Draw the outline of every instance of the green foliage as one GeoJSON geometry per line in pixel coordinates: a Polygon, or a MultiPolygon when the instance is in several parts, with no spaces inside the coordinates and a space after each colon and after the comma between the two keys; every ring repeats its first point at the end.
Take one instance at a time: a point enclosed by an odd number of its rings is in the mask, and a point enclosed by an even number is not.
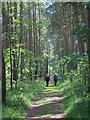
{"type": "Polygon", "coordinates": [[[62,62],[60,61],[61,64],[64,65],[68,64],[72,68],[68,74],[65,70],[63,77],[64,77],[64,81],[59,83],[58,82],[60,89],[64,90],[64,93],[63,94],[67,95],[66,96],[63,103],[64,103],[63,112],[67,113],[65,118],[88,118],[88,109],[89,95],[88,91],[89,83],[88,84],[89,78],[89,73],[90,71],[88,67],[89,66],[88,61],[88,57],[86,56],[82,56],[76,53],[73,53],[68,56],[66,56],[66,59],[62,62]],[[74,65],[77,65],[77,69],[75,71],[74,69],[74,65]]]}
{"type": "Polygon", "coordinates": [[[77,63],[78,65],[78,62],[81,67],[82,63],[85,67],[86,66],[88,65],[88,57],[86,56],[81,56],[81,55],[77,53],[73,53],[68,56],[66,56],[66,61],[65,59],[64,65],[68,63],[70,65],[68,66],[73,66],[77,63]]]}
{"type": "MultiPolygon", "coordinates": [[[[47,10],[46,8],[47,13],[46,14],[45,10],[41,9],[40,16],[40,22],[36,14],[37,21],[36,19],[37,22],[32,21],[34,20],[29,20],[28,16],[29,15],[25,13],[30,11],[28,11],[29,9],[32,13],[34,7],[38,7],[45,4],[34,3],[30,3],[30,4],[31,5],[26,7],[26,3],[23,5],[27,8],[23,8],[22,22],[19,13],[20,8],[19,5],[21,4],[20,1],[18,7],[17,5],[18,15],[16,12],[17,16],[17,19],[13,19],[13,25],[9,26],[11,27],[17,27],[17,31],[12,33],[10,31],[11,38],[11,42],[16,41],[16,43],[12,48],[11,57],[12,55],[12,60],[15,60],[13,56],[16,52],[16,63],[19,63],[17,68],[16,68],[18,72],[18,76],[20,76],[20,72],[21,53],[23,53],[24,61],[24,67],[22,71],[23,75],[21,76],[23,77],[22,82],[20,82],[18,77],[18,85],[17,89],[10,90],[10,50],[9,48],[4,51],[5,63],[7,70],[6,68],[7,88],[7,98],[6,105],[3,105],[3,118],[21,118],[25,117],[26,110],[30,108],[29,107],[31,103],[38,94],[42,91],[44,87],[42,81],[44,80],[37,80],[33,82],[34,81],[31,82],[30,78],[29,78],[32,72],[32,76],[34,79],[35,75],[36,67],[38,67],[38,73],[39,75],[41,69],[45,74],[46,65],[44,63],[46,56],[49,56],[49,51],[50,53],[50,58],[49,69],[51,77],[53,77],[54,72],[57,72],[59,80],[64,80],[64,82],[60,83],[58,82],[59,87],[64,90],[64,94],[66,94],[63,111],[67,112],[67,118],[86,118],[87,116],[87,105],[88,99],[89,101],[87,90],[88,92],[88,82],[90,70],[88,68],[88,60],[87,56],[82,56],[76,53],[73,53],[65,58],[59,58],[58,54],[62,55],[62,51],[64,51],[64,48],[62,48],[62,40],[64,40],[64,36],[63,31],[64,24],[62,22],[62,8],[64,4],[66,10],[67,7],[67,3],[63,4],[55,2],[52,2],[51,5],[47,5],[47,10]],[[38,28],[37,30],[41,30],[41,36],[38,35],[37,37],[41,39],[40,43],[42,56],[34,57],[34,53],[33,52],[28,50],[29,49],[24,49],[25,45],[29,46],[28,45],[28,43],[20,44],[21,45],[17,44],[19,43],[20,36],[27,33],[27,35],[29,34],[29,30],[32,30],[33,26],[34,24],[35,29],[38,28]],[[76,63],[77,65],[77,69],[76,71],[72,70],[68,73],[67,74],[66,67],[67,63],[72,69],[76,63]],[[51,46],[50,51],[45,49],[46,40],[49,39],[50,45],[51,46]],[[23,25],[22,27],[20,25],[21,21],[23,25]],[[20,32],[21,28],[22,29],[22,35],[20,32]],[[36,61],[40,61],[37,64],[36,61]],[[20,54],[19,51],[19,47],[20,49],[20,54]],[[14,50],[13,47],[15,48],[14,50]]],[[[86,23],[80,23],[76,26],[75,30],[69,35],[76,35],[81,37],[83,41],[87,41],[88,40],[87,33],[89,29],[88,28],[86,23]]],[[[3,34],[3,37],[8,39],[9,33],[8,34],[7,32],[3,34]]],[[[68,20],[69,19],[68,15],[68,11],[66,11],[66,19],[68,20]]],[[[9,13],[8,17],[14,17],[14,14],[9,13]]],[[[6,13],[8,7],[6,2],[5,7],[6,13]]],[[[11,8],[14,13],[14,7],[9,7],[9,11],[11,8]]],[[[88,2],[84,4],[86,6],[90,4],[90,2],[88,2]]],[[[13,81],[13,87],[15,87],[15,81],[13,81]]],[[[48,111],[49,114],[53,113],[53,111],[48,111]]],[[[70,20],[74,22],[72,16],[70,16],[72,20],[70,20]]],[[[57,92],[56,87],[54,91],[52,92],[57,92]]],[[[39,47],[39,43],[37,43],[37,48],[39,47]]],[[[44,97],[49,94],[46,93],[44,97]]],[[[65,22],[69,23],[69,21],[65,22]]],[[[22,37],[22,39],[26,39],[24,38],[22,37]]],[[[41,113],[36,113],[39,114],[41,113]]],[[[37,14],[37,10],[36,13],[37,14]]]]}
{"type": "MultiPolygon", "coordinates": [[[[44,60],[44,56],[42,55],[43,56],[34,57],[34,56],[33,52],[28,50],[29,49],[25,49],[21,48],[23,46],[24,48],[25,44],[19,44],[21,45],[17,44],[15,45],[16,47],[16,49],[12,49],[11,55],[12,53],[11,58],[12,56],[12,62],[13,64],[14,56],[13,56],[16,52],[17,54],[15,60],[16,60],[16,64],[19,63],[18,66],[19,67],[15,69],[19,72],[20,68],[19,70],[20,66],[21,56],[21,53],[23,53],[24,61],[24,66],[25,66],[22,71],[23,75],[22,75],[24,80],[28,81],[28,79],[27,79],[30,75],[31,70],[32,72],[32,76],[35,76],[36,64],[36,62],[35,61],[41,61],[42,63],[42,68],[43,66],[44,60]],[[31,61],[31,69],[30,66],[30,59],[31,61]],[[19,45],[20,47],[20,54],[19,51],[19,45]]],[[[4,53],[5,60],[7,73],[8,75],[10,71],[10,48],[9,48],[5,50],[4,53]]],[[[38,69],[40,65],[40,63],[39,62],[38,63],[38,69]]]]}
{"type": "Polygon", "coordinates": [[[88,27],[86,23],[79,23],[74,30],[74,32],[73,30],[70,34],[70,36],[75,35],[80,36],[82,38],[83,42],[86,42],[88,39],[87,33],[90,29],[88,27]]]}
{"type": "Polygon", "coordinates": [[[8,86],[7,91],[7,98],[6,105],[3,105],[2,108],[2,117],[5,118],[25,118],[26,114],[26,110],[30,108],[30,105],[31,103],[35,98],[44,88],[44,86],[43,79],[38,80],[40,79],[37,80],[33,82],[27,83],[29,82],[19,82],[17,89],[15,89],[13,88],[12,92],[8,86]]]}
{"type": "Polygon", "coordinates": [[[84,85],[83,84],[82,82],[75,79],[74,79],[72,83],[71,83],[69,79],[67,79],[67,80],[61,83],[59,83],[60,90],[61,89],[65,91],[62,93],[66,95],[63,103],[64,104],[63,111],[65,114],[66,112],[66,116],[63,118],[88,118],[88,105],[89,99],[87,91],[88,91],[88,86],[84,85]]]}

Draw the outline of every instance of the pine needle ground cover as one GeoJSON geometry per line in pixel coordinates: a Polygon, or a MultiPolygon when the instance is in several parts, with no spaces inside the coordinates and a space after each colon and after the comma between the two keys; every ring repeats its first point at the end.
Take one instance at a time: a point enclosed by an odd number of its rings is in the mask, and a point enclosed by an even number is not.
{"type": "Polygon", "coordinates": [[[43,90],[45,86],[44,87],[44,83],[43,79],[39,79],[41,80],[37,80],[33,82],[27,83],[29,82],[22,82],[18,83],[18,87],[17,88],[13,88],[11,92],[11,90],[8,86],[7,91],[7,95],[6,100],[7,98],[6,105],[2,105],[2,118],[25,118],[26,114],[26,111],[29,109],[32,102],[35,98],[35,97],[39,95],[42,90],[43,92],[43,90]]]}
{"type": "Polygon", "coordinates": [[[63,90],[63,94],[64,94],[66,95],[64,99],[64,103],[63,101],[64,106],[62,110],[62,111],[66,113],[66,116],[63,118],[82,118],[89,119],[88,113],[89,109],[89,99],[88,95],[89,97],[87,90],[88,92],[88,87],[84,85],[81,82],[77,81],[71,83],[70,80],[65,80],[64,82],[60,82],[58,83],[60,88],[61,89],[63,90]]]}

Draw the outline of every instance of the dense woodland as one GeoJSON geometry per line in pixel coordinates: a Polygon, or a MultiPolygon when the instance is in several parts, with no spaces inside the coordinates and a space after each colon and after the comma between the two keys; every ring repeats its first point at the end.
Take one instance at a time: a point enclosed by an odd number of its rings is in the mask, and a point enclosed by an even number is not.
{"type": "MultiPolygon", "coordinates": [[[[38,84],[37,80],[43,81],[44,77],[48,72],[52,80],[54,72],[56,72],[58,76],[58,84],[69,81],[69,84],[73,84],[76,86],[72,90],[72,94],[77,92],[77,96],[82,94],[86,99],[84,100],[88,101],[88,99],[90,88],[90,51],[90,2],[79,2],[81,3],[73,2],[62,3],[58,2],[37,3],[33,2],[2,2],[2,39],[3,43],[2,48],[2,98],[3,108],[9,104],[8,98],[13,94],[18,94],[12,91],[20,90],[18,89],[23,83],[27,88],[27,84],[31,85],[32,83],[37,86],[38,84]]],[[[40,84],[44,84],[43,82],[40,84]]],[[[13,108],[17,105],[13,106],[13,108]]],[[[11,105],[11,100],[10,103],[11,105]]]]}

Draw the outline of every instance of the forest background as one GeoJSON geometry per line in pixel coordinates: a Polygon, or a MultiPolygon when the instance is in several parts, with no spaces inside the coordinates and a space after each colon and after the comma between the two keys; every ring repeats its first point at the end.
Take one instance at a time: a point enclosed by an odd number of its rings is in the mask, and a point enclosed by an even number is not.
{"type": "MultiPolygon", "coordinates": [[[[1,82],[2,98],[4,112],[6,111],[11,112],[12,110],[8,107],[4,106],[6,105],[10,106],[11,103],[13,103],[13,108],[15,112],[16,106],[17,100],[19,99],[19,103],[17,105],[21,105],[24,103],[21,99],[23,95],[20,91],[20,96],[16,96],[17,90],[18,92],[24,88],[24,86],[32,85],[31,83],[35,84],[42,85],[41,91],[43,89],[43,85],[42,81],[46,73],[49,73],[52,79],[54,73],[57,72],[59,78],[59,82],[68,81],[75,85],[73,89],[72,94],[78,95],[85,98],[85,101],[88,102],[88,93],[90,89],[90,81],[89,83],[90,78],[89,74],[90,70],[90,2],[79,2],[81,3],[73,2],[68,3],[52,2],[48,2],[44,4],[43,3],[27,2],[28,3],[22,2],[2,2],[2,9],[0,14],[2,14],[1,19],[2,17],[2,29],[0,26],[2,38],[2,47],[0,43],[1,53],[2,59],[0,65],[2,67],[1,71],[2,83],[1,82]],[[12,98],[13,93],[16,95],[12,98]],[[15,94],[14,92],[15,89],[15,94]]],[[[40,93],[39,89],[36,95],[40,93]]],[[[26,105],[24,109],[27,109],[26,105]]]]}

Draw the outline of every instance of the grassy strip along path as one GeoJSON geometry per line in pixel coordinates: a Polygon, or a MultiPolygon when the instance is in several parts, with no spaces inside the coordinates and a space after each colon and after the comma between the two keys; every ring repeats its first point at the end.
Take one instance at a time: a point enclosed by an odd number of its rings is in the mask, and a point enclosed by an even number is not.
{"type": "Polygon", "coordinates": [[[45,88],[45,89],[34,101],[31,106],[31,108],[32,109],[28,110],[26,120],[33,120],[37,119],[41,120],[48,119],[46,120],[50,119],[59,118],[59,119],[65,116],[65,113],[62,113],[61,109],[63,105],[63,103],[62,103],[64,99],[65,95],[62,95],[63,91],[61,90],[57,87],[51,86],[50,84],[50,86],[45,88]]]}

